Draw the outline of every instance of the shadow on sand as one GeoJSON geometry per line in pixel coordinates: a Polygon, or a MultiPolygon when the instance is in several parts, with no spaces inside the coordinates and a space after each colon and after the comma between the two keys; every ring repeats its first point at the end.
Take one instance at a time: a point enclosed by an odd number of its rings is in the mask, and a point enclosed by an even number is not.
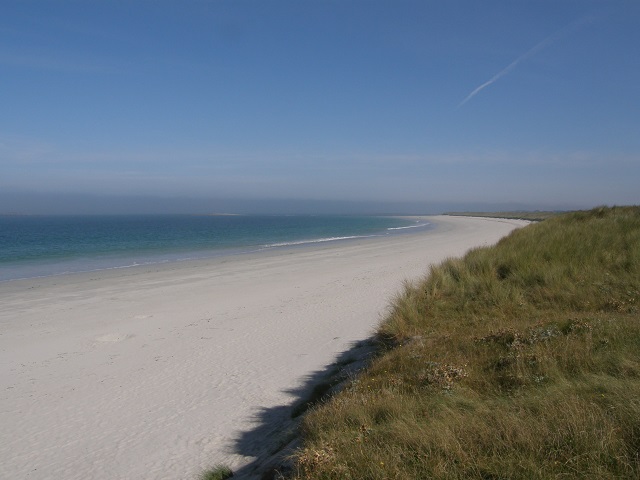
{"type": "Polygon", "coordinates": [[[302,384],[285,392],[294,396],[295,400],[291,405],[263,408],[256,412],[254,419],[256,426],[251,430],[242,433],[234,443],[233,453],[255,458],[252,462],[234,471],[234,479],[248,479],[275,480],[283,478],[292,470],[288,458],[295,449],[300,446],[298,427],[305,411],[320,401],[325,400],[346,385],[347,381],[363,369],[379,349],[379,345],[373,337],[368,339],[354,343],[350,349],[340,354],[333,363],[320,370],[307,375],[302,384]]]}

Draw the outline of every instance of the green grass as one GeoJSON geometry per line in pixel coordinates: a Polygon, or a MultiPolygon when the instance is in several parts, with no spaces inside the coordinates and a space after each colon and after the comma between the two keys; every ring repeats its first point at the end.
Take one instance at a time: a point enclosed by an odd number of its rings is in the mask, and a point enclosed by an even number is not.
{"type": "Polygon", "coordinates": [[[199,476],[199,480],[226,480],[233,477],[233,473],[231,469],[225,466],[220,465],[204,472],[199,476]]]}
{"type": "Polygon", "coordinates": [[[463,258],[449,260],[432,269],[424,281],[406,286],[393,302],[392,311],[377,333],[385,350],[363,374],[325,404],[311,409],[303,420],[304,445],[296,455],[296,478],[331,479],[411,479],[586,478],[595,479],[640,478],[640,223],[640,207],[603,208],[565,214],[517,230],[493,247],[472,250],[463,258]]]}

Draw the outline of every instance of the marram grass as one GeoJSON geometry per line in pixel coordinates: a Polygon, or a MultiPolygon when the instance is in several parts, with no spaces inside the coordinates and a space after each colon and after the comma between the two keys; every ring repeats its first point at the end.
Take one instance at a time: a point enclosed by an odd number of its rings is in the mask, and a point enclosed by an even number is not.
{"type": "Polygon", "coordinates": [[[201,473],[197,480],[226,480],[233,477],[233,473],[231,469],[223,465],[219,465],[212,468],[201,473]]]}
{"type": "Polygon", "coordinates": [[[386,351],[339,394],[307,414],[303,423],[304,444],[296,456],[296,479],[513,479],[584,478],[589,479],[640,478],[640,233],[640,207],[603,208],[555,217],[517,230],[493,247],[472,250],[463,259],[451,259],[432,269],[423,281],[406,287],[394,301],[391,314],[377,331],[386,351]]]}

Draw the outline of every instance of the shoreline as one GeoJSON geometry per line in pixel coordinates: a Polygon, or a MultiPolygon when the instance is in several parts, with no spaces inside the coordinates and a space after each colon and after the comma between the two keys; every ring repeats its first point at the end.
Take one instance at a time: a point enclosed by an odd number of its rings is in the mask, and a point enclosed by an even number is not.
{"type": "MultiPolygon", "coordinates": [[[[166,251],[156,252],[148,250],[132,250],[125,253],[101,252],[88,256],[80,254],[59,259],[47,258],[12,264],[0,265],[9,271],[22,273],[0,273],[0,283],[61,276],[82,273],[92,273],[104,271],[143,267],[151,267],[188,261],[196,261],[201,262],[221,258],[242,255],[267,253],[277,249],[314,247],[318,244],[330,244],[371,238],[414,233],[414,229],[427,230],[432,227],[428,222],[424,225],[410,225],[398,227],[391,227],[368,234],[346,234],[342,236],[276,240],[272,243],[260,244],[206,246],[191,249],[167,248],[166,251]]],[[[392,218],[418,222],[426,216],[390,216],[386,218],[392,218]]],[[[224,215],[228,216],[241,216],[239,215],[224,215]]]]}
{"type": "Polygon", "coordinates": [[[195,478],[199,472],[220,462],[237,470],[270,452],[281,438],[272,427],[290,421],[291,406],[301,395],[297,390],[312,373],[323,369],[358,341],[368,338],[405,280],[414,280],[427,273],[429,265],[466,252],[469,248],[492,244],[526,222],[437,216],[428,219],[437,225],[430,231],[341,242],[226,257],[0,283],[0,354],[3,366],[0,405],[3,429],[0,445],[0,476],[11,478],[40,478],[45,471],[53,478],[195,478]],[[259,429],[263,412],[269,411],[269,428],[259,429]]]}

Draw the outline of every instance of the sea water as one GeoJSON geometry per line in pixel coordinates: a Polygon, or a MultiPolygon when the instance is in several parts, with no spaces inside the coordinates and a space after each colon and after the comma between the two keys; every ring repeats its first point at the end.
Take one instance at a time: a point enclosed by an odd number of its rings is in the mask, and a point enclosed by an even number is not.
{"type": "Polygon", "coordinates": [[[358,216],[256,216],[158,215],[122,216],[0,216],[0,281],[56,275],[67,273],[119,268],[261,251],[378,236],[398,234],[429,228],[428,222],[396,217],[358,216]]]}

